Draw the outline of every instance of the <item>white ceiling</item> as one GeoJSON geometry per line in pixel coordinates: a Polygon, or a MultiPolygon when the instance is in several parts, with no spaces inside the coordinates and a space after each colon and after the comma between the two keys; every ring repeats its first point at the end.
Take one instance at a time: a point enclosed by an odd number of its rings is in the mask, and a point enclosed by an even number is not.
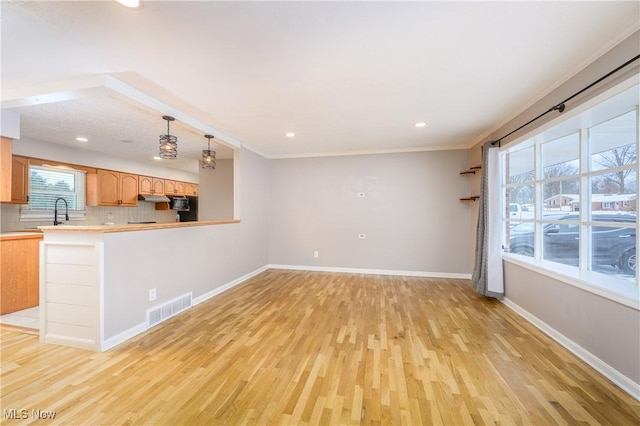
{"type": "Polygon", "coordinates": [[[207,144],[202,134],[209,131],[222,143],[215,146],[222,157],[232,155],[228,146],[243,144],[269,158],[363,152],[385,152],[470,147],[638,28],[640,1],[498,2],[283,2],[145,1],[142,8],[130,10],[113,1],[87,2],[15,2],[1,1],[2,106],[22,114],[22,136],[76,146],[75,137],[84,133],[91,140],[82,147],[147,162],[157,151],[158,135],[167,131],[161,116],[172,111],[194,120],[172,122],[172,132],[179,137],[179,159],[172,166],[194,172],[198,157],[207,144]],[[91,91],[64,101],[33,101],[33,96],[64,91],[87,76],[114,74],[161,102],[169,112],[109,90],[91,91]],[[424,128],[414,128],[415,122],[427,122],[424,128]],[[286,138],[285,132],[295,132],[296,138],[286,138]]]}

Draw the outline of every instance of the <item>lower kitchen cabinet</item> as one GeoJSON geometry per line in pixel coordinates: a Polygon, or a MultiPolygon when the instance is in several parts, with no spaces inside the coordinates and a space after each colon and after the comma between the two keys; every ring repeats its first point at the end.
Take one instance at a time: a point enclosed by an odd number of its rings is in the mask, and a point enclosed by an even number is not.
{"type": "Polygon", "coordinates": [[[0,236],[0,315],[2,315],[29,308],[39,305],[39,243],[43,238],[43,234],[28,234],[13,234],[0,236]]]}

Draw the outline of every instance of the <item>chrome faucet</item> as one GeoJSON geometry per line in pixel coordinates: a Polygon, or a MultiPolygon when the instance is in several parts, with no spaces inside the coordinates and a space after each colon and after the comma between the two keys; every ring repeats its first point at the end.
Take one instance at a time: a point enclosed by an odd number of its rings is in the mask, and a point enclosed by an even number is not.
{"type": "Polygon", "coordinates": [[[58,201],[62,200],[64,203],[66,207],[65,218],[66,221],[69,221],[68,209],[68,205],[66,200],[64,198],[60,197],[55,200],[54,209],[54,226],[56,226],[62,223],[64,223],[57,220],[58,214],[57,207],[58,201]]]}

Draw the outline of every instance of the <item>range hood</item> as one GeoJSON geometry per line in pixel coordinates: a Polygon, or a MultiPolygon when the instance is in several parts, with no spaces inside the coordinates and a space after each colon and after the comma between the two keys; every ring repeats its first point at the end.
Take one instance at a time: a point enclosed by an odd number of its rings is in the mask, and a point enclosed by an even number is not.
{"type": "Polygon", "coordinates": [[[138,197],[139,200],[157,203],[164,202],[169,203],[170,199],[164,195],[139,194],[138,197]]]}

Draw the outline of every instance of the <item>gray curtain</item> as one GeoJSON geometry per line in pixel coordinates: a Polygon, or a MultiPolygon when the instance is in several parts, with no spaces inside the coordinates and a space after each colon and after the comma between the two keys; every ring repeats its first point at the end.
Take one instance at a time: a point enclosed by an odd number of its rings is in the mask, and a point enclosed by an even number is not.
{"type": "Polygon", "coordinates": [[[479,212],[476,236],[476,248],[475,263],[472,278],[472,285],[478,293],[488,297],[501,299],[504,295],[504,285],[502,261],[502,221],[500,173],[499,154],[499,144],[494,142],[486,142],[482,149],[482,177],[479,204],[479,212]]]}

